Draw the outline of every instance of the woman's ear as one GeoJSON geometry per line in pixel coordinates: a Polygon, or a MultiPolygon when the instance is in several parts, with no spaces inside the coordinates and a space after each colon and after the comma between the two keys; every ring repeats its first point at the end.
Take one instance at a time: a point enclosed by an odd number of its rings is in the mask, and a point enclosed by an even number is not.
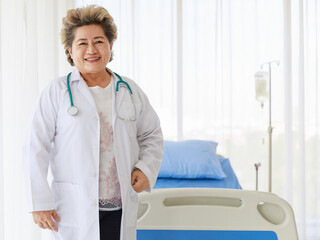
{"type": "Polygon", "coordinates": [[[111,44],[110,42],[110,50],[112,50],[113,45],[113,41],[111,44]]]}
{"type": "Polygon", "coordinates": [[[71,49],[69,46],[68,51],[72,59],[72,47],[71,49]]]}

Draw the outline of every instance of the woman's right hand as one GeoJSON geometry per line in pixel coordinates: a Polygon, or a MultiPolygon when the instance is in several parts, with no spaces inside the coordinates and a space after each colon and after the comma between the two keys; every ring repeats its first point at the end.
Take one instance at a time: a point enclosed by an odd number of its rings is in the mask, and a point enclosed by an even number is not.
{"type": "Polygon", "coordinates": [[[53,230],[57,232],[58,230],[53,220],[53,219],[57,222],[61,221],[60,220],[60,219],[56,211],[57,210],[50,210],[46,211],[36,211],[32,212],[34,222],[40,227],[40,228],[45,229],[53,230]]]}

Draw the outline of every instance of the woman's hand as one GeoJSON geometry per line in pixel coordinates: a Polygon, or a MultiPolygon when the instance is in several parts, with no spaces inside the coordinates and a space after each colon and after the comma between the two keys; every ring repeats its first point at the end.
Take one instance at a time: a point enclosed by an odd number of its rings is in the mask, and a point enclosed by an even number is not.
{"type": "Polygon", "coordinates": [[[52,218],[57,222],[61,221],[60,220],[60,219],[56,211],[57,210],[50,210],[46,211],[36,211],[32,212],[34,223],[38,224],[39,227],[43,229],[47,229],[56,231],[57,233],[58,229],[52,219],[52,218]]]}
{"type": "Polygon", "coordinates": [[[150,186],[149,181],[145,174],[139,169],[135,169],[132,173],[131,178],[131,184],[134,190],[139,193],[140,192],[141,192],[150,186]]]}

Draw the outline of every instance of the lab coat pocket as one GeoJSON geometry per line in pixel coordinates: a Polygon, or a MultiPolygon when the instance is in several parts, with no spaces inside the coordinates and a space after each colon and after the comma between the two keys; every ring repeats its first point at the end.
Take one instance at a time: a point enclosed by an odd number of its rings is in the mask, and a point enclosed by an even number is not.
{"type": "Polygon", "coordinates": [[[63,182],[53,182],[52,184],[52,188],[54,195],[56,206],[56,210],[60,219],[60,220],[57,224],[58,226],[62,226],[77,227],[79,223],[79,186],[71,183],[63,182]]]}
{"type": "Polygon", "coordinates": [[[117,113],[119,118],[126,121],[135,121],[136,117],[136,112],[134,103],[131,101],[123,101],[117,104],[117,113]]]}

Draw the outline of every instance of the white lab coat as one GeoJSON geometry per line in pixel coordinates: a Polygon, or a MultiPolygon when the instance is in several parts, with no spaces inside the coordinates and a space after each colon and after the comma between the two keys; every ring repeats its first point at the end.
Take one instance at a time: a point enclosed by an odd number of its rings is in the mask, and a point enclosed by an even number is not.
{"type": "MultiPolygon", "coordinates": [[[[75,116],[71,116],[66,112],[70,106],[70,101],[65,77],[52,81],[40,96],[30,123],[23,149],[23,162],[29,212],[45,210],[56,209],[61,220],[57,223],[58,233],[52,231],[52,240],[99,240],[99,209],[98,205],[99,167],[100,123],[94,100],[89,89],[76,68],[70,78],[70,86],[72,93],[74,105],[78,107],[79,113],[75,116]],[[47,180],[48,168],[50,164],[53,180],[50,187],[47,180]]],[[[130,86],[133,92],[134,110],[129,92],[123,88],[119,92],[115,103],[115,88],[118,78],[112,73],[111,83],[112,87],[112,98],[113,102],[112,113],[114,144],[114,150],[120,184],[122,200],[121,240],[136,240],[136,225],[138,201],[137,196],[131,185],[131,172],[138,167],[148,178],[151,189],[155,183],[162,159],[163,149],[163,139],[159,119],[142,90],[131,79],[123,78],[130,86]],[[116,109],[125,114],[136,114],[136,121],[126,121],[118,118],[116,109]]]]}

